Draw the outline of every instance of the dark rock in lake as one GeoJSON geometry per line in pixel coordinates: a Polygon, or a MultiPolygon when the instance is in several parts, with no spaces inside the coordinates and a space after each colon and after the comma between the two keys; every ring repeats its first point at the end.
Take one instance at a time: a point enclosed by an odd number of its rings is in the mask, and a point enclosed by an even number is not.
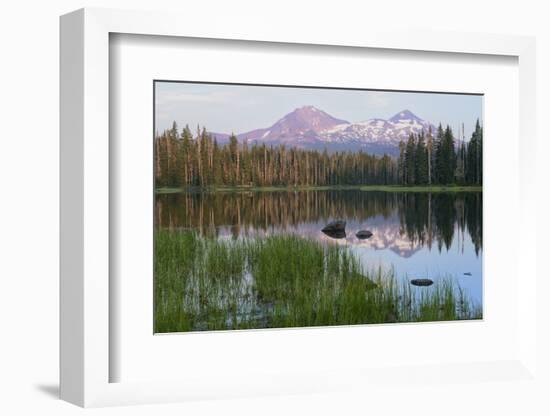
{"type": "Polygon", "coordinates": [[[430,279],[422,278],[420,279],[414,279],[410,281],[411,284],[417,286],[429,286],[433,284],[434,282],[430,279]]]}
{"type": "Polygon", "coordinates": [[[337,239],[341,239],[346,237],[346,234],[344,230],[332,231],[327,230],[323,229],[322,232],[326,235],[332,238],[337,239]]]}
{"type": "Polygon", "coordinates": [[[366,239],[370,238],[373,234],[371,231],[365,230],[361,230],[356,233],[356,237],[360,239],[366,239]]]}
{"type": "Polygon", "coordinates": [[[322,231],[326,233],[329,232],[345,232],[346,221],[341,220],[338,220],[331,222],[325,226],[322,230],[322,231]]]}
{"type": "Polygon", "coordinates": [[[472,273],[470,272],[464,272],[464,275],[467,276],[472,276],[472,273]]]}

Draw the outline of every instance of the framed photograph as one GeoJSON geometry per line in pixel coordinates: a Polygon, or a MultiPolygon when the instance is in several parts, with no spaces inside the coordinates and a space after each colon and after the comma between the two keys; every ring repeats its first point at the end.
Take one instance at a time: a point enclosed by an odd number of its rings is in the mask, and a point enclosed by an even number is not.
{"type": "Polygon", "coordinates": [[[155,172],[154,333],[414,322],[472,320],[483,318],[482,223],[483,122],[482,95],[441,93],[209,83],[155,80],[154,85],[155,107],[154,168],[155,172]]]}
{"type": "Polygon", "coordinates": [[[536,275],[534,253],[525,242],[537,240],[529,180],[534,168],[535,108],[534,39],[476,34],[441,34],[353,31],[326,40],[321,27],[305,35],[294,29],[281,33],[274,25],[239,36],[223,25],[207,30],[192,22],[182,30],[179,15],[87,9],[61,17],[61,397],[82,407],[366,389],[373,391],[399,379],[398,389],[460,380],[469,385],[491,382],[536,383],[536,275]],[[522,240],[510,245],[510,233],[521,230],[522,240]]]}

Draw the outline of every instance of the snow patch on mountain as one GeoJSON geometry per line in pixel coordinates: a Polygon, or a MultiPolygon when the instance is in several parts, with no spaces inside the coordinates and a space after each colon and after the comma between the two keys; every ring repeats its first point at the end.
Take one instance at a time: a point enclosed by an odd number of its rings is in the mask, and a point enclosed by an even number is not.
{"type": "MultiPolygon", "coordinates": [[[[239,134],[237,138],[241,142],[264,144],[271,146],[282,145],[301,148],[322,150],[326,148],[329,152],[348,150],[360,150],[371,153],[397,155],[399,151],[399,142],[407,140],[410,134],[428,133],[430,127],[434,135],[436,131],[435,126],[417,116],[409,110],[403,110],[388,119],[374,118],[365,121],[353,123],[332,116],[322,110],[312,106],[305,106],[296,109],[280,119],[270,127],[258,129],[239,134]]],[[[218,140],[225,141],[227,135],[215,134],[218,140]]]]}
{"type": "Polygon", "coordinates": [[[346,143],[371,144],[378,143],[395,146],[398,146],[400,142],[407,139],[411,133],[418,134],[423,131],[427,133],[430,128],[435,132],[435,126],[428,122],[421,119],[408,110],[404,110],[387,120],[376,118],[361,122],[345,125],[340,125],[330,129],[320,132],[320,139],[329,143],[346,143]]]}

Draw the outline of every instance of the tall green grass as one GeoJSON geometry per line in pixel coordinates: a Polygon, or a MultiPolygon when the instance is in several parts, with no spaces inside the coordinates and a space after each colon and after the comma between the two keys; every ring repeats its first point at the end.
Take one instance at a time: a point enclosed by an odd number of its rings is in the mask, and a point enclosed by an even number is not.
{"type": "Polygon", "coordinates": [[[470,319],[481,318],[481,308],[476,305],[447,278],[428,288],[412,288],[407,282],[397,283],[392,271],[364,270],[357,257],[344,247],[328,245],[290,235],[268,237],[261,239],[223,240],[200,237],[192,232],[158,230],[155,235],[155,332],[176,332],[204,330],[293,327],[470,319]]]}

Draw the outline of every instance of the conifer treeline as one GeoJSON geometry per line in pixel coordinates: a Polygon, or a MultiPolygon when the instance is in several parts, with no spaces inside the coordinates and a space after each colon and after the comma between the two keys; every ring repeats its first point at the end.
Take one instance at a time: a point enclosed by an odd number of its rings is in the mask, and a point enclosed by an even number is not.
{"type": "Polygon", "coordinates": [[[482,130],[478,121],[470,143],[457,146],[450,128],[439,127],[435,138],[431,133],[410,136],[408,141],[400,143],[400,157],[396,160],[387,155],[376,156],[362,152],[349,151],[330,153],[323,151],[288,148],[283,145],[269,147],[264,144],[239,143],[235,135],[230,136],[229,143],[222,145],[204,129],[198,128],[194,137],[187,125],[180,133],[174,121],[172,128],[155,137],[155,175],[156,187],[195,187],[244,185],[249,186],[312,186],[335,185],[387,185],[394,184],[417,185],[442,184],[481,184],[482,130]]]}
{"type": "Polygon", "coordinates": [[[446,185],[451,184],[482,185],[482,147],[483,131],[478,120],[474,131],[469,142],[459,141],[458,144],[449,125],[444,130],[440,123],[435,138],[430,130],[426,135],[422,132],[418,135],[410,135],[407,142],[400,142],[400,154],[397,162],[399,183],[406,185],[430,185],[435,184],[446,185]]]}

